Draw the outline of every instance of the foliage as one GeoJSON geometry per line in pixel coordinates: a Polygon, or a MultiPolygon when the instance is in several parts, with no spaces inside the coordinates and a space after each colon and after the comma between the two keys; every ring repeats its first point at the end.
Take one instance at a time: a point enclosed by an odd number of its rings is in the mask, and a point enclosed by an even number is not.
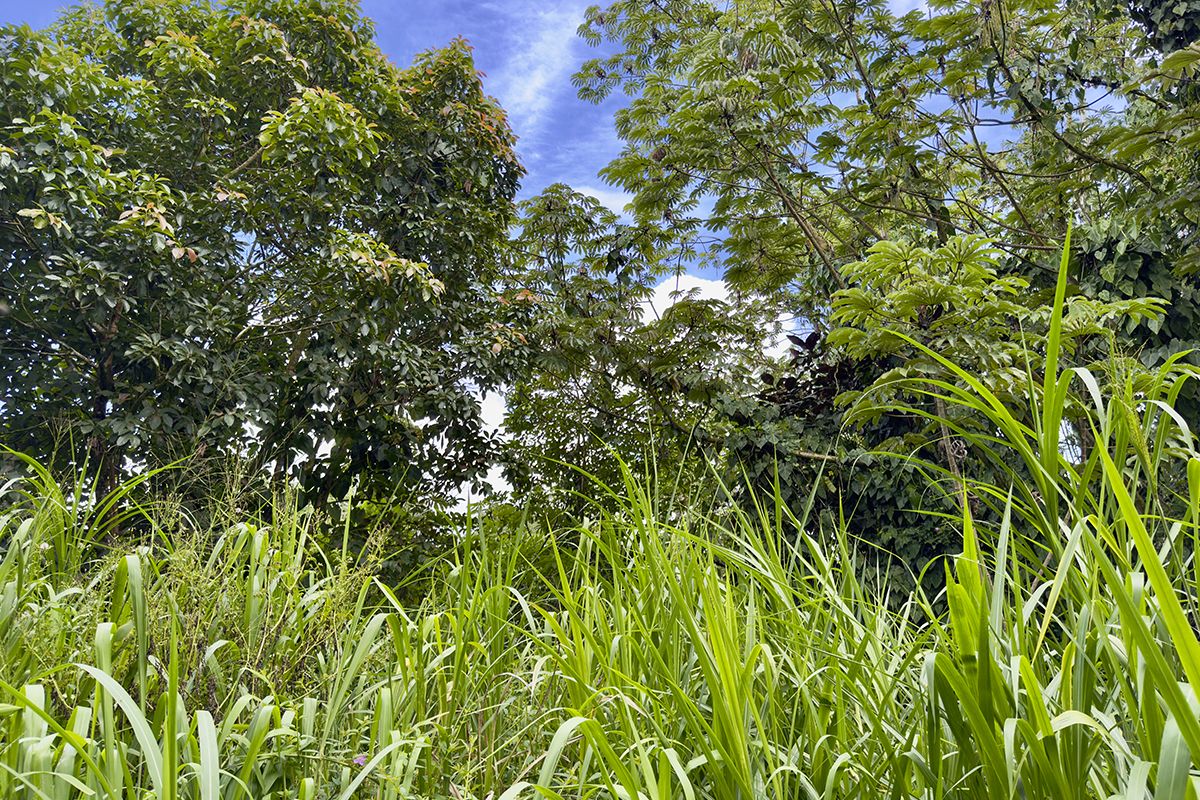
{"type": "Polygon", "coordinates": [[[499,253],[518,170],[501,112],[482,96],[464,44],[422,56],[411,72],[390,68],[352,5],[261,2],[222,7],[175,0],[72,10],[52,35],[14,29],[0,45],[12,139],[4,158],[6,433],[38,452],[80,430],[103,469],[64,492],[34,458],[20,500],[0,516],[0,793],[20,798],[470,798],[997,797],[1191,797],[1200,787],[1199,614],[1200,464],[1190,410],[1192,313],[1162,317],[1194,292],[1193,48],[1164,45],[1171,21],[1153,17],[1164,58],[1145,57],[1135,10],[1008,0],[895,17],[884,2],[625,0],[590,12],[592,37],[624,48],[578,76],[583,94],[598,97],[622,84],[638,96],[617,122],[629,146],[607,175],[634,194],[631,225],[561,185],[526,203],[518,239],[499,253]],[[235,496],[201,517],[176,495],[142,507],[147,534],[134,549],[113,534],[118,457],[152,464],[193,446],[251,457],[250,477],[228,476],[228,486],[279,488],[268,510],[235,496]],[[486,391],[513,382],[511,471],[528,506],[491,503],[447,532],[446,517],[401,503],[418,477],[436,488],[479,473],[487,455],[467,381],[486,391]],[[651,319],[642,310],[654,284],[696,255],[726,264],[730,303],[689,298],[651,319]],[[783,312],[806,317],[790,365],[763,358],[761,345],[783,312]],[[440,559],[392,551],[384,533],[396,527],[414,543],[442,534],[455,545],[440,559]],[[379,578],[405,557],[423,560],[420,602],[379,578]],[[1002,154],[979,136],[990,114],[1023,132],[1002,154]],[[1119,91],[1123,109],[1093,114],[1095,85],[1119,91]],[[1084,221],[1077,287],[1067,269],[1075,220],[1084,221]],[[722,449],[736,481],[699,481],[722,449]]]}
{"type": "MultiPolygon", "coordinates": [[[[1086,355],[1087,339],[1107,333],[1107,345],[1113,347],[1112,329],[1138,325],[1146,318],[1152,328],[1162,324],[1164,302],[1153,297],[1099,302],[1078,295],[1068,298],[1029,297],[1029,282],[1019,276],[997,276],[997,252],[986,240],[959,235],[933,251],[885,241],[872,246],[869,259],[845,267],[855,286],[835,293],[830,322],[839,326],[828,335],[828,344],[842,349],[852,359],[893,358],[901,363],[879,376],[866,392],[843,392],[837,402],[858,405],[857,413],[877,414],[880,405],[890,405],[899,396],[921,395],[928,380],[946,379],[944,360],[969,371],[1021,419],[1028,415],[1025,388],[1028,368],[1047,361],[1050,320],[1059,320],[1058,343],[1063,355],[1086,355]]],[[[932,416],[940,426],[950,424],[944,405],[935,405],[932,416]]],[[[952,470],[958,471],[957,459],[946,453],[952,470]]]]}
{"type": "Polygon", "coordinates": [[[958,502],[945,486],[928,480],[914,463],[905,460],[926,425],[897,409],[895,413],[877,414],[849,426],[846,409],[837,403],[839,396],[864,393],[883,370],[878,360],[852,360],[830,348],[814,332],[797,346],[788,369],[780,376],[764,374],[767,385],[756,396],[730,401],[722,407],[735,427],[726,437],[728,481],[740,505],[753,509],[758,503],[780,516],[781,533],[792,542],[798,533],[790,519],[803,516],[805,509],[827,529],[842,529],[855,547],[862,580],[888,586],[899,599],[915,589],[918,576],[924,574],[923,586],[930,596],[936,596],[942,584],[939,570],[925,570],[931,562],[962,547],[958,531],[942,519],[958,502]]]}
{"type": "Polygon", "coordinates": [[[511,303],[539,306],[539,318],[531,321],[529,344],[537,353],[534,373],[509,390],[506,429],[513,437],[507,475],[522,496],[535,491],[557,506],[578,506],[579,499],[561,491],[584,492],[588,474],[610,484],[621,477],[614,467],[614,454],[637,470],[658,464],[688,485],[704,481],[708,456],[721,447],[720,417],[713,408],[719,397],[746,391],[748,374],[771,361],[760,353],[764,340],[779,332],[770,304],[738,304],[698,297],[696,291],[676,291],[668,308],[656,308],[652,299],[655,287],[683,273],[683,264],[655,225],[626,226],[614,212],[561,184],[521,204],[522,225],[513,250],[524,271],[511,303]]]}
{"type": "MultiPolygon", "coordinates": [[[[1192,15],[1185,4],[1052,4],[1022,0],[975,4],[943,1],[904,15],[882,0],[785,0],[781,3],[622,0],[590,8],[578,34],[607,52],[583,64],[574,79],[581,97],[599,102],[620,88],[632,98],[614,119],[626,149],[601,174],[630,195],[633,224],[659,226],[666,245],[722,268],[733,297],[766,302],[801,319],[799,340],[815,332],[822,352],[798,348],[791,369],[768,369],[767,389],[723,398],[731,460],[769,501],[774,491],[796,509],[816,481],[819,509],[835,518],[853,508],[868,542],[883,543],[920,566],[939,526],[911,511],[943,511],[928,484],[910,473],[891,476],[863,453],[883,449],[938,461],[953,474],[971,471],[982,478],[994,470],[946,428],[987,422],[919,391],[925,378],[946,377],[936,361],[913,350],[906,336],[970,369],[1019,414],[1026,365],[1044,360],[1056,259],[1072,228],[1076,230],[1071,325],[1081,324],[1076,364],[1108,362],[1138,372],[1123,357],[1133,355],[1151,374],[1179,357],[1196,365],[1196,214],[1195,49],[1185,40],[1192,15]],[[899,406],[879,428],[842,433],[841,415],[828,413],[820,398],[833,391],[861,423],[865,407],[899,406]],[[913,408],[935,412],[934,418],[912,417],[913,408]],[[874,399],[858,405],[868,386],[874,399]]],[[[1194,386],[1184,384],[1175,407],[1194,427],[1198,410],[1194,386]]]]}
{"type": "Polygon", "coordinates": [[[884,1],[793,0],[773,5],[742,1],[726,7],[694,0],[663,3],[622,0],[604,9],[593,7],[579,33],[592,44],[610,42],[616,52],[585,63],[575,78],[581,96],[598,101],[620,86],[634,98],[616,120],[627,150],[603,172],[608,180],[632,193],[636,220],[664,224],[680,245],[723,264],[730,285],[773,296],[824,329],[833,290],[852,288],[846,265],[866,260],[873,243],[906,240],[920,246],[941,246],[957,232],[985,236],[998,251],[1000,275],[1022,274],[1037,289],[1043,288],[1071,222],[1083,226],[1088,268],[1079,288],[1101,301],[1160,297],[1180,309],[1169,327],[1149,318],[1123,327],[1120,341],[1142,351],[1147,366],[1156,367],[1197,340],[1189,302],[1194,294],[1196,160],[1193,103],[1176,91],[1194,71],[1193,50],[1179,51],[1161,61],[1139,57],[1145,34],[1120,7],[1011,1],[995,4],[935,3],[925,14],[896,15],[884,1]],[[705,227],[729,233],[716,239],[698,235],[705,227]]]}
{"type": "MultiPolygon", "coordinates": [[[[968,500],[977,519],[999,520],[999,515],[966,490],[969,482],[1033,481],[1017,458],[1000,459],[985,443],[996,427],[990,415],[971,404],[950,402],[931,387],[948,382],[965,391],[977,384],[985,386],[1008,415],[1032,425],[1029,383],[1048,362],[1052,321],[1058,318],[1056,363],[1094,366],[1103,382],[1154,386],[1156,380],[1172,386],[1174,408],[1187,387],[1172,365],[1157,374],[1113,352],[1113,330],[1161,315],[1162,302],[1149,298],[1101,303],[1065,290],[1058,299],[1030,291],[1024,277],[997,275],[997,252],[986,240],[958,235],[932,251],[901,242],[878,242],[867,261],[846,265],[854,287],[834,293],[831,323],[839,325],[822,340],[818,333],[796,341],[793,362],[783,377],[762,376],[769,385],[756,399],[728,406],[739,428],[728,439],[731,460],[761,500],[787,506],[798,515],[808,502],[817,516],[841,524],[862,543],[869,572],[886,575],[886,583],[903,594],[912,588],[912,575],[961,545],[944,516],[968,500]],[[946,367],[948,361],[971,375],[968,382],[946,367]]],[[[1065,446],[1081,460],[1090,453],[1092,434],[1085,423],[1087,399],[1073,392],[1064,396],[1065,446]]],[[[925,589],[933,596],[943,587],[940,570],[925,573],[925,589]]]]}
{"type": "Polygon", "coordinates": [[[1159,0],[1145,0],[1141,2],[1130,0],[1128,7],[1131,18],[1146,29],[1150,45],[1165,54],[1186,48],[1200,39],[1200,6],[1190,1],[1170,3],[1159,0]]]}
{"type": "Polygon", "coordinates": [[[493,388],[521,370],[523,347],[505,336],[507,311],[492,296],[520,169],[503,111],[484,94],[465,41],[421,54],[408,70],[395,68],[373,43],[374,29],[351,0],[317,3],[248,0],[215,6],[201,0],[143,1],[74,6],[47,32],[8,27],[0,38],[0,100],[6,145],[0,149],[0,232],[3,254],[2,367],[5,441],[17,449],[45,458],[58,438],[87,442],[99,499],[114,488],[130,459],[161,464],[191,453],[250,454],[259,468],[297,479],[316,502],[343,497],[352,479],[384,497],[398,481],[436,493],[482,476],[495,442],[483,431],[472,387],[493,388]]]}
{"type": "MultiPolygon", "coordinates": [[[[1164,256],[1162,242],[1140,231],[1122,231],[1107,220],[1099,220],[1080,229],[1080,253],[1074,261],[1078,264],[1079,290],[1084,296],[1107,302],[1124,298],[1159,297],[1168,304],[1168,312],[1152,324],[1138,324],[1131,318],[1114,329],[1122,338],[1133,336],[1137,346],[1131,353],[1147,368],[1159,367],[1180,354],[1187,362],[1194,363],[1194,352],[1200,351],[1200,297],[1195,284],[1174,280],[1170,260],[1164,256]]],[[[1177,410],[1190,420],[1200,419],[1200,405],[1195,386],[1185,387],[1176,404],[1177,410]]]]}
{"type": "Polygon", "coordinates": [[[1145,33],[1117,7],[1088,4],[1059,6],[1023,0],[992,4],[933,3],[928,12],[897,16],[884,1],[790,0],[781,4],[619,1],[606,8],[592,7],[579,33],[592,44],[613,43],[614,53],[585,63],[574,79],[582,97],[599,101],[620,86],[635,98],[616,120],[627,149],[603,174],[632,193],[638,219],[671,220],[681,241],[705,225],[730,232],[708,251],[726,264],[730,282],[764,288],[792,285],[816,316],[829,287],[844,288],[843,262],[863,259],[868,245],[884,239],[935,237],[940,244],[956,231],[984,235],[1011,256],[1035,268],[1059,248],[1072,217],[1111,221],[1114,230],[1160,234],[1162,255],[1177,265],[1192,245],[1195,219],[1179,192],[1194,183],[1191,129],[1166,93],[1182,61],[1163,74],[1154,60],[1137,58],[1145,33]]]}
{"type": "MultiPolygon", "coordinates": [[[[240,524],[202,549],[157,547],[111,560],[89,575],[85,591],[61,591],[51,581],[23,510],[3,518],[6,554],[0,565],[3,690],[0,790],[15,797],[118,797],[147,790],[178,797],[498,797],[565,796],[707,798],[759,795],[840,799],[887,796],[1038,797],[1187,796],[1199,770],[1200,734],[1190,700],[1200,676],[1200,644],[1190,623],[1198,584],[1192,556],[1200,531],[1200,466],[1193,434],[1169,409],[1176,390],[1167,383],[1128,386],[1148,399],[1138,416],[1124,412],[1130,395],[1102,386],[1089,371],[1048,369],[1029,396],[1035,424],[1020,423],[968,372],[945,360],[941,365],[970,388],[937,382],[946,402],[970,404],[1000,432],[977,443],[1024,461],[1035,482],[972,483],[1001,512],[993,525],[959,509],[963,552],[945,563],[949,612],[939,616],[919,589],[892,610],[857,575],[855,548],[839,528],[810,533],[805,519],[789,520],[801,532],[795,547],[781,545],[778,516],[695,506],[664,520],[658,487],[625,473],[619,487],[595,486],[616,502],[577,531],[578,548],[561,548],[518,523],[504,545],[485,528],[438,574],[435,593],[418,609],[365,603],[366,574],[315,558],[304,542],[313,513],[277,510],[274,528],[240,524]],[[1082,464],[1067,460],[1058,446],[1062,388],[1074,381],[1085,387],[1097,445],[1082,464]],[[1151,491],[1163,470],[1182,461],[1190,474],[1182,518],[1170,519],[1151,491]],[[247,598],[240,607],[221,602],[225,595],[247,598]],[[31,667],[33,653],[52,661],[31,667]]],[[[1060,325],[1048,335],[1057,354],[1060,325]]]]}

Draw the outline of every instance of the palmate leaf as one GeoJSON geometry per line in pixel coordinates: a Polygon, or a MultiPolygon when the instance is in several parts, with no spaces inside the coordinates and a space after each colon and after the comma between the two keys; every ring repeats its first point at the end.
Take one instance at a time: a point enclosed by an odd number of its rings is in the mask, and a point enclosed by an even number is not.
{"type": "Polygon", "coordinates": [[[925,307],[938,307],[949,308],[955,299],[963,297],[964,293],[961,286],[953,286],[946,282],[927,278],[911,283],[889,296],[889,308],[893,310],[893,317],[912,322],[925,307]]]}
{"type": "Polygon", "coordinates": [[[932,267],[935,271],[966,283],[990,283],[995,277],[999,263],[1000,252],[987,237],[975,235],[954,236],[932,253],[932,267]]]}
{"type": "MultiPolygon", "coordinates": [[[[1022,282],[1013,279],[997,280],[989,242],[974,236],[965,236],[934,252],[903,243],[883,242],[872,247],[866,261],[853,264],[845,269],[846,274],[863,285],[835,293],[832,321],[840,325],[867,329],[881,324],[906,323],[910,331],[936,327],[953,331],[968,320],[1002,316],[1005,312],[1020,313],[1022,306],[993,300],[995,294],[1011,294],[1019,291],[1022,282]]],[[[886,354],[886,349],[872,355],[886,354]]]]}
{"type": "Polygon", "coordinates": [[[911,269],[925,262],[919,249],[906,242],[900,241],[883,241],[872,245],[865,260],[854,262],[843,268],[843,273],[848,280],[868,286],[878,290],[906,277],[911,269]]]}
{"type": "Polygon", "coordinates": [[[1162,75],[1171,77],[1190,76],[1197,70],[1196,64],[1200,64],[1200,45],[1193,43],[1185,49],[1178,50],[1165,57],[1161,63],[1160,70],[1162,75]],[[1172,76],[1171,73],[1178,71],[1178,75],[1172,76]]]}
{"type": "Polygon", "coordinates": [[[873,320],[882,319],[886,320],[890,309],[885,298],[861,288],[855,287],[839,293],[834,297],[834,311],[832,319],[838,322],[844,321],[848,327],[865,327],[873,320]]]}

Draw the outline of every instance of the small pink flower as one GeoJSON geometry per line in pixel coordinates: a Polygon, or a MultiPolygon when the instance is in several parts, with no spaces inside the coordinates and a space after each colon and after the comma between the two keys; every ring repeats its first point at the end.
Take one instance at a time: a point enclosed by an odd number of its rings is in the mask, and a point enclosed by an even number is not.
{"type": "Polygon", "coordinates": [[[353,760],[353,764],[360,766],[364,766],[368,759],[368,755],[364,754],[355,757],[353,760]]]}

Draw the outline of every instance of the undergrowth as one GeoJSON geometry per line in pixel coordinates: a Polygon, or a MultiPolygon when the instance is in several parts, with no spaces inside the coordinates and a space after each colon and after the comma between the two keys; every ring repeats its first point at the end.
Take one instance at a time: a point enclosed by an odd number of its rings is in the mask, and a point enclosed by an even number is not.
{"type": "Polygon", "coordinates": [[[860,575],[859,552],[841,529],[824,530],[769,503],[748,514],[741,505],[665,504],[657,485],[626,473],[623,487],[592,486],[610,500],[570,529],[542,529],[534,519],[499,527],[485,519],[460,532],[459,546],[431,569],[424,601],[402,604],[371,565],[313,541],[314,516],[281,499],[267,523],[247,517],[201,535],[163,524],[137,548],[115,547],[38,471],[25,500],[0,517],[0,792],[16,798],[350,798],[812,798],[1194,798],[1200,783],[1200,645],[1196,634],[1200,517],[1200,467],[1194,434],[1171,406],[1187,373],[1175,367],[1118,384],[1051,364],[1028,378],[1029,425],[961,370],[959,384],[930,382],[928,390],[990,420],[992,434],[957,432],[998,465],[1023,463],[1007,485],[962,483],[961,556],[929,567],[947,570],[945,597],[885,597],[860,575]],[[1069,396],[1094,435],[1086,458],[1068,460],[1057,440],[1069,396]],[[1173,497],[1159,476],[1184,472],[1187,490],[1173,497]],[[999,523],[984,525],[971,510],[989,503],[999,523]]]}

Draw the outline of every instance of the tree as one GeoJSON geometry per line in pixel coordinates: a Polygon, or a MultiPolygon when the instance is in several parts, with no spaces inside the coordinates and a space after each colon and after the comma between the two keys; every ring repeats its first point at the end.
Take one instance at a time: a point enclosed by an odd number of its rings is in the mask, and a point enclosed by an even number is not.
{"type": "MultiPolygon", "coordinates": [[[[748,390],[747,376],[772,362],[761,353],[763,341],[779,328],[768,305],[743,304],[736,313],[731,304],[681,291],[668,308],[655,308],[650,300],[657,284],[683,271],[683,264],[657,224],[627,225],[597,201],[557,184],[521,205],[521,227],[512,251],[522,269],[519,292],[513,292],[513,303],[537,304],[542,312],[530,329],[529,344],[537,353],[534,372],[509,390],[506,426],[513,439],[508,460],[508,476],[520,496],[529,496],[545,489],[584,492],[589,488],[580,468],[613,487],[622,481],[617,456],[639,474],[662,468],[674,479],[680,471],[692,479],[704,478],[710,459],[723,440],[718,399],[748,390]]],[[[575,496],[559,494],[546,498],[553,506],[579,508],[575,496]]]]}
{"type": "Polygon", "coordinates": [[[520,168],[503,110],[484,94],[465,41],[421,54],[409,69],[395,68],[375,45],[373,28],[352,0],[240,0],[214,5],[204,0],[112,0],[72,8],[47,32],[8,27],[0,38],[0,100],[5,138],[0,151],[0,244],[4,313],[0,320],[0,366],[5,444],[44,458],[58,437],[74,436],[90,450],[97,493],[107,493],[130,463],[163,462],[185,454],[236,454],[302,484],[316,502],[343,494],[354,477],[379,494],[400,483],[440,492],[482,475],[497,443],[482,428],[474,389],[491,389],[519,374],[527,354],[495,294],[520,168]]]}
{"type": "Polygon", "coordinates": [[[1200,325],[1191,312],[1196,296],[1198,143],[1191,86],[1197,50],[1178,44],[1195,20],[1187,4],[1155,5],[1148,24],[1138,6],[1049,3],[1042,0],[1000,0],[978,3],[940,2],[898,18],[884,0],[746,0],[726,5],[693,0],[621,0],[605,8],[593,7],[579,33],[592,43],[613,42],[616,52],[585,63],[575,78],[582,97],[599,100],[621,87],[634,98],[615,120],[627,149],[603,172],[609,181],[633,193],[637,219],[669,223],[678,240],[725,266],[727,281],[748,290],[777,294],[786,288],[791,305],[823,330],[831,292],[848,286],[843,265],[863,260],[870,245],[891,238],[938,246],[957,232],[986,236],[1005,254],[1004,272],[1022,272],[1039,286],[1052,274],[1069,224],[1074,223],[1082,258],[1081,288],[1102,300],[1158,295],[1177,307],[1167,326],[1146,319],[1122,332],[1150,366],[1200,343],[1200,325]],[[727,230],[728,237],[698,237],[705,228],[727,230]],[[1147,40],[1144,23],[1162,32],[1147,40]]]}
{"type": "MultiPolygon", "coordinates": [[[[942,376],[893,331],[968,363],[994,386],[1027,354],[1038,359],[1038,320],[1047,319],[1062,245],[1073,228],[1072,302],[1107,307],[1113,336],[1086,339],[1076,357],[1082,361],[1128,352],[1153,369],[1200,345],[1196,192],[1200,187],[1194,80],[1200,45],[1189,45],[1195,17],[1189,4],[1065,4],[1032,0],[940,1],[901,17],[884,0],[736,0],[620,0],[589,9],[579,35],[610,53],[585,63],[574,78],[581,97],[599,101],[621,88],[633,99],[615,118],[625,149],[601,174],[632,195],[633,224],[659,225],[670,245],[722,267],[735,296],[760,299],[804,318],[815,334],[800,338],[791,367],[764,377],[765,389],[726,402],[733,428],[724,445],[761,494],[779,488],[783,501],[800,509],[815,485],[818,507],[836,520],[842,512],[857,514],[855,532],[904,556],[912,564],[953,544],[910,509],[944,510],[909,463],[879,465],[869,453],[882,449],[922,455],[947,471],[986,469],[971,453],[934,445],[959,421],[925,405],[921,382],[942,376]],[[982,238],[992,251],[971,281],[950,283],[936,263],[961,233],[982,238]],[[846,427],[843,412],[855,398],[893,409],[862,427],[846,427]],[[912,282],[884,262],[901,251],[915,256],[925,278],[912,282]],[[1130,313],[1155,296],[1166,302],[1167,314],[1130,313]],[[1025,324],[1033,338],[1019,341],[1013,328],[1025,324]],[[943,421],[927,426],[923,413],[943,421]]],[[[1200,417],[1194,385],[1178,398],[1178,410],[1193,426],[1200,417]]],[[[1200,350],[1185,357],[1200,365],[1200,350]]]]}
{"type": "MultiPolygon", "coordinates": [[[[1039,293],[1029,294],[1029,281],[1017,275],[998,276],[999,254],[986,239],[967,235],[953,237],[934,251],[885,240],[873,246],[867,259],[845,267],[854,286],[834,294],[831,321],[837,325],[827,340],[853,360],[884,359],[897,363],[863,391],[844,392],[838,402],[851,407],[852,416],[878,416],[880,407],[928,407],[929,382],[948,381],[970,389],[928,353],[932,352],[977,375],[981,384],[1011,407],[1017,418],[1027,422],[1026,393],[1029,371],[1044,372],[1048,354],[1047,333],[1053,300],[1039,293]]],[[[1060,341],[1066,357],[1075,356],[1085,365],[1089,356],[1112,354],[1114,328],[1146,319],[1162,322],[1162,301],[1152,297],[1109,302],[1093,301],[1076,293],[1066,299],[1060,341]],[[1099,349],[1088,346],[1092,337],[1099,337],[1099,349]]],[[[938,432],[926,431],[925,441],[936,441],[945,464],[961,485],[961,455],[956,454],[948,409],[937,400],[927,417],[938,420],[938,432]]],[[[959,418],[958,424],[971,426],[973,421],[959,418]]]]}

